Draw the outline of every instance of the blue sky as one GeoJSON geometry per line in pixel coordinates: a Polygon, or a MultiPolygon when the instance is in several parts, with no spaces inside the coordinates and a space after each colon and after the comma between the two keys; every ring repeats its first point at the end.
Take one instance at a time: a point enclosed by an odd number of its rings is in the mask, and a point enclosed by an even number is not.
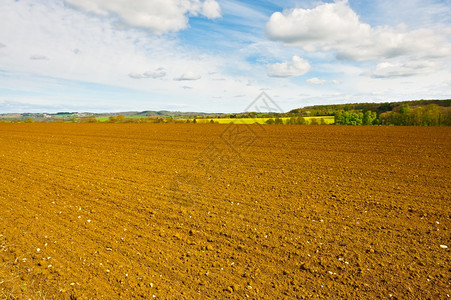
{"type": "Polygon", "coordinates": [[[131,110],[165,110],[219,112],[241,112],[264,90],[284,111],[308,105],[356,102],[379,102],[418,99],[451,99],[451,0],[364,0],[332,1],[290,0],[286,1],[190,0],[0,0],[0,113],[76,111],[109,112],[131,110]]]}

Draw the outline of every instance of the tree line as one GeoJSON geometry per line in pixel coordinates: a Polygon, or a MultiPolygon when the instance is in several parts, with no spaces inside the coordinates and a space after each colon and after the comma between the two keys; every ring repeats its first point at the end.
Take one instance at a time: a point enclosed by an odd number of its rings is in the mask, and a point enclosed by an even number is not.
{"type": "Polygon", "coordinates": [[[451,107],[451,99],[446,100],[416,100],[396,102],[374,103],[356,103],[338,104],[320,105],[308,106],[301,108],[294,109],[288,112],[288,114],[293,114],[305,116],[332,116],[336,113],[345,111],[350,112],[364,112],[369,111],[376,112],[378,116],[385,112],[392,111],[396,111],[397,108],[402,105],[407,104],[411,107],[423,107],[427,106],[431,104],[435,104],[441,107],[451,107]]]}
{"type": "Polygon", "coordinates": [[[376,112],[368,111],[364,113],[360,112],[359,113],[351,112],[343,111],[345,112],[339,112],[335,113],[334,120],[334,124],[339,125],[379,125],[380,123],[379,118],[378,120],[376,112]]]}
{"type": "Polygon", "coordinates": [[[392,111],[387,111],[377,115],[377,113],[369,110],[364,113],[362,112],[352,112],[344,111],[335,113],[334,117],[336,125],[387,125],[410,126],[451,126],[451,107],[440,106],[436,104],[431,104],[423,106],[412,107],[406,103],[394,108],[392,111]]]}

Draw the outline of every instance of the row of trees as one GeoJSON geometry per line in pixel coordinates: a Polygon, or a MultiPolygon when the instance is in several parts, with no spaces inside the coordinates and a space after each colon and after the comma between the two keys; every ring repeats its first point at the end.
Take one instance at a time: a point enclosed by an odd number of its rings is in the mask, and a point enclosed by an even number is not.
{"type": "Polygon", "coordinates": [[[308,116],[323,115],[333,115],[338,112],[344,112],[342,111],[353,112],[362,112],[371,111],[375,112],[379,115],[385,112],[392,111],[396,111],[401,105],[406,104],[412,107],[423,107],[427,106],[431,104],[435,104],[442,107],[451,107],[451,99],[446,100],[418,100],[397,102],[375,103],[356,103],[323,105],[319,105],[309,106],[302,108],[295,109],[291,110],[288,114],[293,113],[300,115],[308,116]]]}
{"type": "Polygon", "coordinates": [[[419,126],[451,126],[451,107],[441,107],[435,104],[431,104],[426,106],[420,106],[413,108],[406,104],[399,107],[396,111],[391,111],[383,113],[379,116],[381,124],[390,125],[419,126]]]}
{"type": "Polygon", "coordinates": [[[388,111],[381,113],[378,118],[376,112],[368,111],[364,113],[360,112],[349,112],[347,111],[334,113],[335,124],[340,125],[389,125],[412,126],[451,126],[451,107],[443,107],[436,104],[430,104],[426,106],[411,107],[407,104],[402,104],[392,111],[388,111]]]}
{"type": "Polygon", "coordinates": [[[376,112],[368,111],[364,113],[361,112],[357,113],[344,111],[346,112],[339,112],[335,114],[334,119],[336,125],[378,125],[379,123],[376,112]]]}
{"type": "Polygon", "coordinates": [[[327,125],[326,121],[322,118],[318,119],[319,118],[313,118],[309,120],[307,120],[303,117],[292,117],[288,119],[284,120],[278,117],[277,117],[273,119],[271,118],[269,119],[264,123],[269,124],[276,124],[297,125],[327,125]]]}
{"type": "MultiPolygon", "coordinates": [[[[195,118],[191,120],[192,119],[178,119],[170,117],[157,117],[133,118],[126,118],[126,117],[122,115],[117,115],[119,116],[111,116],[109,117],[107,122],[112,123],[198,123],[198,120],[195,118]]],[[[207,122],[201,122],[204,123],[219,123],[212,120],[211,120],[207,122]]],[[[202,118],[199,122],[204,121],[202,118]]]]}

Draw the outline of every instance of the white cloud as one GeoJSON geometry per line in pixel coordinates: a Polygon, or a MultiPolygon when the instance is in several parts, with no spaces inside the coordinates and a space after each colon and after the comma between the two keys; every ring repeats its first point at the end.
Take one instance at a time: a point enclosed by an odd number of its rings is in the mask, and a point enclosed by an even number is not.
{"type": "Polygon", "coordinates": [[[6,45],[2,43],[0,43],[0,49],[6,47],[6,45]]]}
{"type": "Polygon", "coordinates": [[[129,75],[127,75],[131,78],[136,79],[140,79],[147,78],[142,75],[144,74],[138,73],[132,72],[134,73],[129,73],[129,75]]]}
{"type": "Polygon", "coordinates": [[[201,79],[201,75],[197,74],[193,72],[187,72],[183,74],[180,77],[174,78],[174,80],[179,81],[186,81],[197,80],[201,79]]]}
{"type": "Polygon", "coordinates": [[[46,56],[42,55],[31,55],[30,58],[32,60],[47,60],[48,58],[46,56]]]}
{"type": "Polygon", "coordinates": [[[129,76],[130,78],[137,79],[141,79],[150,78],[155,79],[162,78],[166,76],[166,71],[163,69],[165,68],[158,68],[157,70],[153,71],[149,71],[142,73],[130,73],[129,76]]]}
{"type": "Polygon", "coordinates": [[[201,15],[210,19],[221,17],[221,10],[219,4],[214,0],[206,0],[203,2],[199,0],[133,0],[133,2],[126,0],[64,0],[66,3],[89,12],[104,16],[116,16],[124,23],[136,27],[144,28],[156,34],[161,34],[180,31],[188,27],[188,16],[194,16],[201,15]]]}
{"type": "Polygon", "coordinates": [[[434,62],[426,61],[419,62],[415,61],[403,63],[396,63],[384,62],[380,63],[373,69],[371,73],[372,77],[377,78],[405,77],[417,75],[422,75],[431,73],[436,70],[437,66],[434,62]]]}
{"type": "Polygon", "coordinates": [[[340,2],[322,4],[313,9],[304,9],[298,8],[282,12],[277,12],[272,15],[266,26],[266,31],[269,38],[273,40],[280,41],[293,46],[301,46],[307,51],[334,51],[339,59],[343,59],[355,61],[373,60],[411,55],[426,57],[451,57],[451,47],[445,36],[429,29],[408,30],[407,26],[402,24],[396,27],[384,26],[372,27],[368,24],[361,22],[358,15],[352,10],[347,1],[338,1],[340,2]]]}
{"type": "Polygon", "coordinates": [[[312,78],[309,79],[305,81],[307,82],[307,83],[315,85],[322,85],[327,83],[327,81],[326,80],[322,80],[316,77],[312,78]]]}
{"type": "Polygon", "coordinates": [[[369,30],[369,26],[365,24],[361,24],[358,17],[345,1],[335,3],[329,3],[320,5],[313,9],[304,9],[298,8],[285,11],[283,13],[277,12],[272,15],[266,26],[266,31],[270,38],[276,40],[280,40],[287,43],[300,44],[304,44],[314,42],[320,42],[326,39],[333,39],[337,41],[349,39],[349,37],[355,35],[356,28],[360,34],[369,30]]]}
{"type": "Polygon", "coordinates": [[[221,9],[218,3],[214,0],[205,0],[205,1],[202,6],[202,10],[201,14],[210,19],[213,19],[221,17],[221,9]]]}
{"type": "Polygon", "coordinates": [[[293,56],[292,61],[283,63],[277,63],[268,65],[268,76],[273,77],[294,77],[303,75],[310,71],[311,67],[310,63],[306,60],[297,56],[293,56]]]}

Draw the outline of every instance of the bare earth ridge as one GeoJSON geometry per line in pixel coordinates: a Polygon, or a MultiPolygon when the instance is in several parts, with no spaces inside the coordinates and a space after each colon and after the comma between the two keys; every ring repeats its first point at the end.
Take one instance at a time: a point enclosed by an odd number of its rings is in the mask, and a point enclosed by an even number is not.
{"type": "Polygon", "coordinates": [[[64,299],[115,298],[273,298],[418,298],[444,299],[450,296],[451,196],[451,128],[385,127],[217,125],[191,124],[54,124],[0,124],[0,297],[9,299],[48,298],[64,299]]]}

